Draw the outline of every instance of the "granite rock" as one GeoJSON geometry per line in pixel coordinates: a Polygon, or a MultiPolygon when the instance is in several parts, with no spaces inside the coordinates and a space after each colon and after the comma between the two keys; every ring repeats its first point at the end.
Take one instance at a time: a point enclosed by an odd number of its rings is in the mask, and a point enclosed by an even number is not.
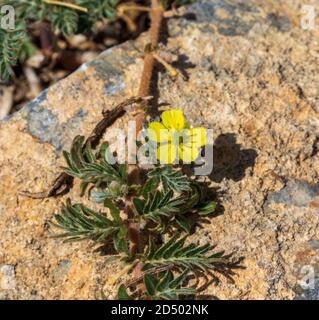
{"type": "MultiPolygon", "coordinates": [[[[158,106],[169,104],[184,109],[187,118],[194,125],[200,125],[214,129],[214,169],[209,178],[213,187],[218,189],[221,205],[220,212],[192,235],[192,241],[217,243],[217,248],[244,258],[245,269],[238,270],[233,284],[221,276],[219,285],[210,284],[202,295],[224,299],[294,299],[316,296],[315,292],[300,286],[305,265],[313,268],[313,278],[317,277],[319,225],[318,185],[319,163],[318,143],[319,139],[319,64],[319,21],[313,30],[304,30],[301,26],[303,1],[205,0],[179,10],[179,17],[169,18],[167,48],[179,57],[173,65],[188,77],[174,81],[162,70],[157,74],[158,106]]],[[[0,123],[0,266],[14,266],[15,287],[9,290],[0,286],[0,296],[11,299],[94,299],[102,287],[110,298],[115,296],[114,288],[108,286],[106,279],[122,267],[117,264],[107,264],[105,256],[86,242],[67,244],[51,237],[52,232],[48,224],[67,196],[79,202],[78,181],[68,195],[57,199],[35,200],[19,196],[19,190],[41,191],[47,188],[63,163],[60,150],[68,148],[75,134],[88,134],[100,118],[102,109],[109,109],[126,98],[136,94],[139,78],[143,65],[142,57],[147,38],[143,36],[106,51],[93,61],[84,65],[70,76],[54,85],[11,117],[0,123]]],[[[115,122],[114,127],[125,128],[130,114],[115,122]]],[[[318,2],[308,1],[314,5],[319,13],[318,2]]]]}

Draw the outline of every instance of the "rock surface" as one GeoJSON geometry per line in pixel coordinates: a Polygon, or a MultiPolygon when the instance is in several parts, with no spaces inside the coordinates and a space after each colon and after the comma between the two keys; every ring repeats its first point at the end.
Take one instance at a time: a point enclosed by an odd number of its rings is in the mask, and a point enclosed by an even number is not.
{"type": "MultiPolygon", "coordinates": [[[[301,26],[303,1],[205,0],[179,10],[180,17],[169,18],[167,47],[179,56],[174,65],[186,75],[188,80],[179,79],[174,82],[162,71],[158,73],[159,104],[168,103],[184,109],[187,117],[192,124],[214,129],[214,170],[209,177],[214,187],[219,188],[223,210],[192,235],[193,241],[216,243],[219,248],[243,257],[244,270],[238,270],[233,283],[221,277],[218,285],[212,284],[202,293],[209,298],[230,299],[273,299],[318,298],[318,280],[311,289],[303,284],[304,276],[310,273],[315,279],[319,271],[319,197],[318,193],[319,147],[319,20],[313,30],[304,30],[301,26]]],[[[88,134],[98,120],[103,109],[109,109],[126,98],[136,94],[143,63],[141,58],[146,39],[143,35],[138,39],[108,50],[92,62],[82,66],[79,70],[50,88],[12,117],[0,123],[0,297],[8,299],[94,299],[103,286],[110,299],[116,294],[105,282],[121,266],[108,264],[99,250],[92,251],[89,243],[65,244],[51,237],[50,221],[67,197],[79,200],[78,182],[68,195],[57,199],[33,200],[18,195],[21,190],[41,191],[47,188],[63,163],[60,150],[68,148],[75,134],[88,134]],[[11,279],[2,280],[5,275],[11,279]]],[[[113,126],[123,128],[130,117],[126,115],[113,126]]],[[[318,1],[308,1],[315,6],[319,13],[318,1]]]]}

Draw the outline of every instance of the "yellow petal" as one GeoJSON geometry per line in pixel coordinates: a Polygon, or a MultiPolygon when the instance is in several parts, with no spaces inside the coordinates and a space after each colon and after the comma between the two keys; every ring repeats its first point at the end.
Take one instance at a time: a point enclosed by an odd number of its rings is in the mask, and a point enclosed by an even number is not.
{"type": "Polygon", "coordinates": [[[185,125],[185,121],[183,111],[179,109],[171,109],[173,110],[164,111],[161,116],[164,126],[169,129],[181,130],[183,129],[185,125]]]}
{"type": "Polygon", "coordinates": [[[160,145],[157,149],[157,158],[160,162],[162,164],[172,164],[175,160],[177,156],[177,148],[170,143],[165,143],[167,144],[160,144],[160,145]]]}
{"type": "Polygon", "coordinates": [[[191,162],[196,160],[199,154],[199,149],[195,147],[181,144],[179,148],[179,158],[182,159],[184,163],[191,163],[191,162]]]}
{"type": "Polygon", "coordinates": [[[157,142],[166,142],[170,140],[169,135],[169,130],[166,128],[165,128],[163,124],[159,122],[151,122],[148,127],[147,134],[150,140],[157,142]]]}
{"type": "Polygon", "coordinates": [[[200,147],[204,146],[206,143],[206,129],[202,127],[198,127],[194,128],[191,128],[190,131],[191,138],[190,141],[193,147],[197,148],[200,147]]]}

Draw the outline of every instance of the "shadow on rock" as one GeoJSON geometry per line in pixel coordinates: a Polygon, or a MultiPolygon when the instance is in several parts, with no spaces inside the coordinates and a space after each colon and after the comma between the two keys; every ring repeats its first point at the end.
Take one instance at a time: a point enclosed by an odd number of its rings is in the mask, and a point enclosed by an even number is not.
{"type": "Polygon", "coordinates": [[[220,275],[227,279],[229,283],[234,284],[236,279],[234,279],[237,275],[236,271],[241,270],[245,270],[246,268],[243,263],[246,257],[241,256],[236,258],[237,252],[233,252],[228,255],[224,255],[224,251],[223,251],[216,254],[216,260],[213,264],[213,268],[205,272],[201,272],[194,277],[199,276],[204,280],[201,286],[198,288],[198,292],[202,292],[209,288],[209,286],[213,284],[217,285],[221,283],[220,275]],[[218,259],[217,256],[221,256],[218,259]]]}
{"type": "MultiPolygon", "coordinates": [[[[164,66],[157,62],[156,67],[156,72],[153,73],[152,80],[152,87],[151,85],[153,99],[151,101],[151,106],[148,111],[152,118],[159,117],[161,114],[160,108],[164,106],[171,106],[171,104],[166,101],[159,104],[159,100],[160,94],[159,89],[158,91],[159,86],[158,84],[159,78],[158,74],[160,73],[167,74],[167,71],[164,66]]],[[[180,74],[186,82],[189,78],[188,70],[196,67],[197,66],[190,61],[188,56],[184,54],[179,54],[176,61],[172,62],[168,61],[175,69],[177,69],[180,74]]]]}
{"type": "Polygon", "coordinates": [[[212,181],[220,183],[224,178],[233,180],[237,182],[243,179],[245,175],[245,170],[250,167],[254,167],[257,153],[254,149],[242,149],[240,144],[236,143],[236,135],[232,133],[220,134],[214,142],[214,148],[213,171],[209,177],[212,181]]]}
{"type": "Polygon", "coordinates": [[[183,77],[186,81],[189,80],[189,75],[187,71],[189,69],[195,68],[197,66],[190,61],[188,56],[184,54],[179,54],[181,55],[178,55],[177,61],[173,62],[172,66],[177,69],[179,70],[179,71],[183,76],[183,77]]]}

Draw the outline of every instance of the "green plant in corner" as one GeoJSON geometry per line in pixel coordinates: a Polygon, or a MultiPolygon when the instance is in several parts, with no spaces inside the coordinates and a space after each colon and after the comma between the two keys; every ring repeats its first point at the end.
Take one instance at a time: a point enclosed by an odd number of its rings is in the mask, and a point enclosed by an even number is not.
{"type": "Polygon", "coordinates": [[[61,34],[66,37],[77,33],[90,32],[96,22],[101,21],[110,21],[116,18],[117,14],[117,10],[118,0],[78,0],[74,1],[50,0],[0,0],[0,8],[4,5],[8,5],[14,7],[15,17],[15,25],[14,29],[4,29],[0,28],[0,80],[8,80],[13,73],[12,69],[20,59],[22,61],[28,58],[30,52],[29,48],[33,46],[29,35],[30,29],[35,28],[40,30],[41,49],[46,50],[51,41],[50,39],[56,37],[56,35],[61,34]]]}
{"type": "MultiPolygon", "coordinates": [[[[13,69],[19,61],[23,62],[36,52],[32,39],[31,32],[34,29],[40,31],[40,49],[46,54],[51,51],[58,36],[68,37],[74,34],[84,33],[90,35],[96,23],[100,22],[105,23],[120,18],[126,22],[129,30],[135,31],[136,27],[135,23],[127,12],[134,12],[148,11],[148,8],[133,1],[109,0],[5,0],[0,0],[0,8],[5,5],[13,6],[15,15],[15,28],[9,30],[0,28],[0,80],[7,81],[10,77],[14,75],[13,69]]],[[[179,6],[193,2],[195,0],[185,0],[179,1],[164,0],[165,4],[179,6]]],[[[4,14],[0,12],[0,19],[4,14]]]]}
{"type": "Polygon", "coordinates": [[[22,49],[28,40],[24,24],[20,24],[13,30],[5,30],[0,28],[0,78],[5,80],[9,78],[10,74],[12,73],[11,66],[14,66],[19,58],[22,49]]]}

